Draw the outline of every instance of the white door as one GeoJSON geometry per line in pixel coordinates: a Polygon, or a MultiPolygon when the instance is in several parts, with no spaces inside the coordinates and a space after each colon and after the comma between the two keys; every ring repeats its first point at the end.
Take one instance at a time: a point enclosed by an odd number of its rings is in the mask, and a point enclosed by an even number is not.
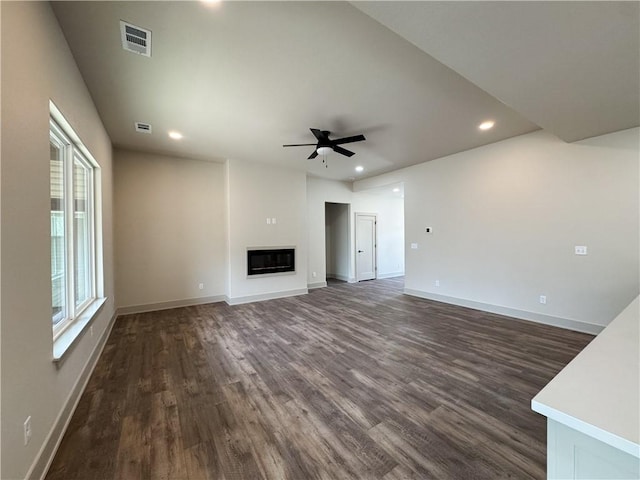
{"type": "Polygon", "coordinates": [[[356,281],[370,280],[376,278],[376,215],[356,213],[356,236],[355,240],[356,248],[356,281]]]}

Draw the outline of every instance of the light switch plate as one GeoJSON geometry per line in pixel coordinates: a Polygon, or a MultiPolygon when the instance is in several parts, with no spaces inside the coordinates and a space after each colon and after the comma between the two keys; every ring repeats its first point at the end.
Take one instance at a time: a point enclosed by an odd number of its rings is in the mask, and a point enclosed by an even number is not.
{"type": "Polygon", "coordinates": [[[587,255],[587,246],[575,246],[575,254],[578,255],[587,255]]]}

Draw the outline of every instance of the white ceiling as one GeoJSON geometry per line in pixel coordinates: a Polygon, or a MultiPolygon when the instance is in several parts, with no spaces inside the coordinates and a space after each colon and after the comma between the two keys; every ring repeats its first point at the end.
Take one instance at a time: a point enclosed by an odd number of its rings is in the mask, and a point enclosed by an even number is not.
{"type": "Polygon", "coordinates": [[[307,170],[310,174],[335,179],[362,178],[440,157],[535,130],[541,126],[566,139],[582,138],[638,125],[638,21],[627,21],[638,5],[602,4],[594,15],[591,7],[557,6],[553,42],[540,42],[551,33],[535,25],[550,16],[548,7],[538,3],[464,3],[453,9],[450,3],[403,2],[352,4],[340,2],[224,2],[213,7],[200,2],[56,2],[52,5],[114,146],[214,161],[229,158],[270,163],[307,170]],[[356,156],[330,155],[325,169],[321,159],[305,160],[314,147],[282,148],[283,143],[313,143],[310,127],[331,131],[333,138],[363,133],[368,141],[346,145],[356,156]],[[153,31],[152,57],[146,58],[122,50],[118,23],[122,19],[153,31]],[[134,132],[135,120],[153,124],[152,136],[134,132]],[[497,125],[488,132],[478,131],[477,124],[486,119],[493,119],[497,125]],[[599,73],[593,82],[578,81],[586,70],[599,73]],[[168,130],[178,130],[186,136],[178,142],[168,139],[168,130]],[[540,82],[520,79],[533,69],[540,82]],[[500,41],[516,50],[495,51],[500,41]],[[501,28],[506,20],[517,22],[512,28],[501,28]],[[556,44],[571,47],[571,57],[563,51],[556,44]],[[366,167],[362,175],[354,172],[356,164],[366,167]],[[585,35],[595,29],[608,35],[585,35]],[[635,43],[629,38],[635,27],[635,43]],[[581,109],[574,108],[576,95],[581,109]],[[636,76],[629,73],[635,64],[636,76]]]}
{"type": "Polygon", "coordinates": [[[354,5],[546,130],[569,142],[637,126],[640,115],[640,2],[400,2],[376,1],[372,2],[354,2],[354,5]]]}

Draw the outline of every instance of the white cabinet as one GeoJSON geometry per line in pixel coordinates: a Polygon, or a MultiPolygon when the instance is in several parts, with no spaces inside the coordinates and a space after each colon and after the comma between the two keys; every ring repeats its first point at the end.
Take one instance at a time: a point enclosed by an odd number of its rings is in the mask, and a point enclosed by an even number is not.
{"type": "Polygon", "coordinates": [[[616,480],[625,479],[640,480],[640,297],[638,297],[614,320],[532,400],[532,409],[548,418],[547,451],[548,479],[616,480]]]}
{"type": "Polygon", "coordinates": [[[609,479],[621,480],[625,479],[636,480],[640,479],[640,459],[553,420],[549,419],[547,437],[548,447],[547,470],[547,476],[549,480],[581,479],[582,480],[609,479]]]}

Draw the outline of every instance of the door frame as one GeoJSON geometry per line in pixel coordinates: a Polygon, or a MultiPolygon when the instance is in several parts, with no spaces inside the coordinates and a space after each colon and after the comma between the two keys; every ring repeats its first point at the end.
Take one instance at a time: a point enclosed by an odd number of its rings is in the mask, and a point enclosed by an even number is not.
{"type": "Polygon", "coordinates": [[[354,282],[353,270],[352,243],[352,228],[351,219],[352,207],[351,203],[325,201],[324,215],[325,223],[324,233],[325,235],[324,250],[325,280],[329,278],[333,278],[350,283],[354,282]],[[346,207],[346,221],[347,219],[346,231],[347,235],[345,243],[341,245],[346,252],[347,257],[346,262],[346,275],[336,275],[332,277],[327,276],[330,273],[337,273],[335,272],[328,272],[326,267],[327,263],[327,232],[326,227],[327,209],[329,204],[334,205],[338,205],[342,207],[346,207]]]}
{"type": "Polygon", "coordinates": [[[354,247],[353,251],[354,257],[354,276],[356,282],[360,281],[358,273],[358,221],[360,216],[374,217],[373,253],[373,263],[374,279],[377,279],[377,245],[378,241],[377,220],[377,213],[355,212],[354,235],[354,247]]]}

